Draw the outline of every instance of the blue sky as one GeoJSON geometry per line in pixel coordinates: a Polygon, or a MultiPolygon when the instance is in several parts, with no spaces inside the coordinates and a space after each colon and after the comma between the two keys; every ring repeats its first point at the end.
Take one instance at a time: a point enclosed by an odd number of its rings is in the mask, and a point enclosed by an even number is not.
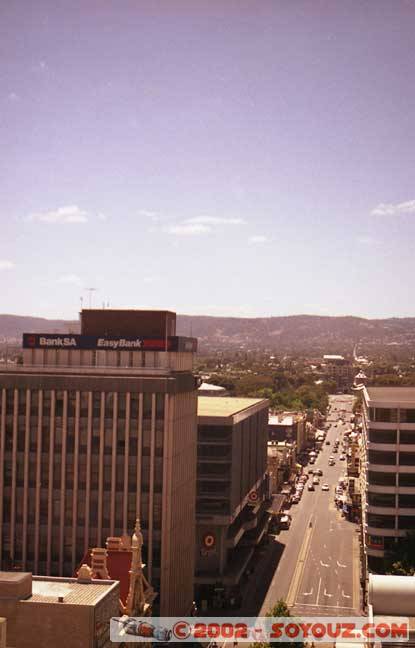
{"type": "Polygon", "coordinates": [[[174,0],[14,1],[0,6],[0,312],[76,318],[81,297],[89,304],[88,287],[96,288],[91,301],[94,306],[170,308],[185,313],[222,315],[351,314],[373,317],[413,315],[412,279],[415,273],[415,82],[415,1],[314,0],[290,2],[279,0],[174,0]]]}

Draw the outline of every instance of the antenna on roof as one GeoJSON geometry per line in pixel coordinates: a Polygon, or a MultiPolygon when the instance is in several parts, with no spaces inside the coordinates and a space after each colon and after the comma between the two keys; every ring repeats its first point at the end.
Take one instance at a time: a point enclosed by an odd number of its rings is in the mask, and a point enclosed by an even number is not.
{"type": "Polygon", "coordinates": [[[87,288],[86,291],[89,292],[89,307],[91,310],[92,302],[92,293],[96,291],[97,289],[92,287],[91,288],[87,288]]]}

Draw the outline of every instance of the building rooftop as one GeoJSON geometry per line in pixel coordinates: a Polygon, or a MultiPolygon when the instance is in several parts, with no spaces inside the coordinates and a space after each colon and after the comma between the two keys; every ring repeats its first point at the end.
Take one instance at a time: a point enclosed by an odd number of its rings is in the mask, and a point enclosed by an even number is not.
{"type": "Polygon", "coordinates": [[[268,424],[271,425],[292,426],[294,423],[294,417],[291,415],[270,415],[269,417],[268,424]]]}
{"type": "Polygon", "coordinates": [[[344,356],[340,355],[337,355],[325,354],[323,357],[324,360],[332,361],[335,360],[344,360],[344,356]]]}
{"type": "Polygon", "coordinates": [[[400,406],[398,405],[407,406],[413,406],[415,409],[415,387],[396,387],[392,386],[390,387],[366,387],[365,391],[368,397],[368,400],[374,403],[379,403],[379,406],[400,406]]]}
{"type": "Polygon", "coordinates": [[[198,391],[205,391],[220,392],[227,391],[224,387],[204,382],[203,382],[198,389],[200,390],[198,391]]]}
{"type": "Polygon", "coordinates": [[[199,423],[201,418],[212,418],[216,417],[222,419],[232,419],[233,417],[242,416],[244,418],[269,405],[269,401],[265,399],[226,397],[198,396],[198,413],[199,423]]]}
{"type": "MultiPolygon", "coordinates": [[[[22,600],[25,604],[36,603],[54,603],[57,605],[68,604],[72,605],[95,606],[112,588],[118,588],[118,582],[114,580],[101,581],[93,580],[88,583],[81,583],[73,578],[63,578],[32,576],[29,574],[22,574],[25,576],[30,576],[31,582],[31,594],[24,596],[22,600]]],[[[5,576],[2,572],[2,580],[5,580],[5,576]]]]}

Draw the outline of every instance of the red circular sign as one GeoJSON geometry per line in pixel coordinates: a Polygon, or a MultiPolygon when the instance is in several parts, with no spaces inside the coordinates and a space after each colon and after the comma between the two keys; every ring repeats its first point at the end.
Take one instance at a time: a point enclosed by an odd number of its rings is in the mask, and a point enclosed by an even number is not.
{"type": "Polygon", "coordinates": [[[249,495],[249,500],[252,502],[256,502],[258,499],[258,493],[255,491],[251,491],[249,495]]]}
{"type": "Polygon", "coordinates": [[[204,535],[203,539],[203,543],[206,548],[213,548],[216,542],[215,537],[212,533],[208,533],[204,535]]]}

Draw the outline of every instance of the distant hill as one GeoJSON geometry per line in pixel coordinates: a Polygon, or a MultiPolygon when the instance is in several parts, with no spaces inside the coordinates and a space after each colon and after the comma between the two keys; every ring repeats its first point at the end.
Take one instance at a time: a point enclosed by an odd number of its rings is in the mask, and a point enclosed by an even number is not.
{"type": "MultiPolygon", "coordinates": [[[[199,339],[199,349],[204,350],[244,350],[267,349],[279,352],[306,352],[310,355],[319,355],[323,352],[351,353],[355,344],[359,342],[365,347],[415,347],[415,318],[394,318],[379,320],[371,320],[352,316],[336,317],[301,315],[281,317],[253,318],[223,317],[178,315],[178,335],[192,335],[199,339]]],[[[33,317],[0,314],[0,340],[5,337],[11,342],[20,343],[23,332],[79,332],[79,321],[55,320],[33,317]]]]}

